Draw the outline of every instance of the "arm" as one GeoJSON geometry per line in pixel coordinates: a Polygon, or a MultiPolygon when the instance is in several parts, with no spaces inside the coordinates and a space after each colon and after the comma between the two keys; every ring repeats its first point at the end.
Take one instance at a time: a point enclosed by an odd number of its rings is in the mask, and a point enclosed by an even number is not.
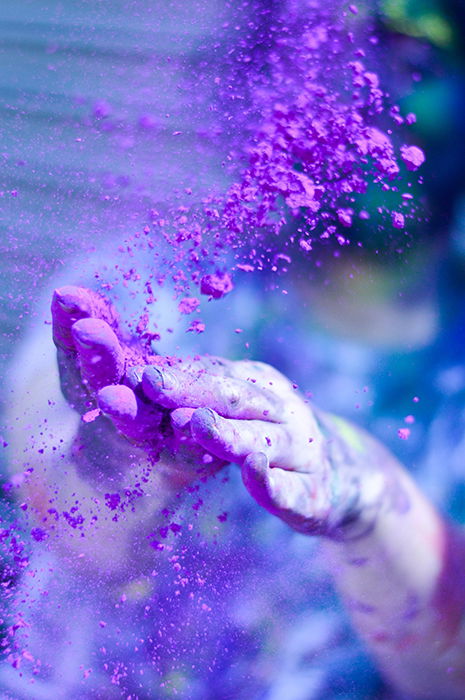
{"type": "Polygon", "coordinates": [[[324,417],[322,423],[335,473],[342,470],[355,471],[364,476],[358,485],[353,511],[339,538],[327,539],[325,544],[337,587],[358,631],[377,660],[386,677],[399,689],[419,698],[461,699],[465,696],[465,543],[464,535],[442,520],[401,466],[385,448],[361,430],[338,419],[324,417]],[[379,488],[372,482],[379,479],[379,488]]]}
{"type": "Polygon", "coordinates": [[[259,363],[235,363],[235,374],[261,391],[262,403],[255,393],[228,391],[211,377],[171,376],[167,383],[147,372],[146,389],[160,403],[174,409],[172,416],[176,421],[177,406],[199,406],[190,416],[190,434],[212,453],[241,465],[244,484],[259,504],[301,533],[322,535],[335,583],[357,628],[387,679],[399,690],[417,698],[459,700],[465,696],[465,537],[444,522],[395,458],[379,443],[362,430],[338,418],[312,410],[289,383],[273,369],[259,363]],[[270,408],[269,393],[271,388],[276,404],[270,408]]]}
{"type": "MultiPolygon", "coordinates": [[[[74,288],[60,308],[53,309],[55,338],[59,355],[61,387],[70,404],[81,412],[97,407],[105,414],[90,424],[90,434],[83,443],[79,415],[64,403],[51,406],[47,425],[37,423],[51,390],[45,374],[35,381],[43,382],[43,393],[33,389],[40,406],[26,398],[25,422],[15,431],[21,436],[31,431],[36,436],[53,428],[55,446],[48,431],[45,450],[32,443],[34,470],[24,481],[32,509],[49,526],[48,505],[52,501],[67,509],[77,493],[90,520],[96,499],[101,500],[93,532],[83,539],[68,527],[66,539],[61,532],[68,524],[50,522],[58,542],[65,542],[74,555],[84,556],[106,570],[132,555],[130,533],[135,530],[146,534],[144,523],[183,486],[231,461],[240,465],[245,486],[259,504],[302,534],[323,536],[337,585],[358,629],[386,675],[397,687],[419,698],[454,700],[465,697],[463,612],[465,608],[465,538],[443,522],[396,460],[369,435],[339,419],[315,412],[282,374],[265,364],[200,358],[190,363],[154,363],[121,337],[112,315],[74,288]],[[111,513],[100,505],[109,484],[118,487],[149,461],[157,464],[144,487],[145,499],[135,510],[124,513],[127,525],[113,538],[111,513]],[[61,429],[63,443],[54,451],[61,429]],[[105,541],[104,552],[95,544],[105,541]]],[[[25,463],[20,440],[16,447],[18,464],[25,463]]]]}

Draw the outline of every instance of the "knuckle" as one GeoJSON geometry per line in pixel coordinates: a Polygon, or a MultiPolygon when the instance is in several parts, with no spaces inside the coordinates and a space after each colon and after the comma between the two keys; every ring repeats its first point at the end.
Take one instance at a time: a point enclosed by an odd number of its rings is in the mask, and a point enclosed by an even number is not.
{"type": "Polygon", "coordinates": [[[241,401],[241,396],[239,391],[237,390],[233,390],[228,393],[226,400],[228,404],[231,408],[236,408],[240,405],[241,401]]]}

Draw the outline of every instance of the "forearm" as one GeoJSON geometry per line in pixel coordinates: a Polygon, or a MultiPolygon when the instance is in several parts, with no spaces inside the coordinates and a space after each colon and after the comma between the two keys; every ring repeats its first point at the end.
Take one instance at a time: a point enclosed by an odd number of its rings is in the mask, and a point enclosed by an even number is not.
{"type": "Polygon", "coordinates": [[[465,697],[465,538],[443,521],[404,470],[387,450],[362,431],[337,419],[325,417],[323,421],[327,436],[330,459],[334,462],[340,490],[339,496],[347,509],[345,522],[325,543],[337,586],[356,627],[388,679],[398,688],[418,698],[458,699],[465,697]]]}

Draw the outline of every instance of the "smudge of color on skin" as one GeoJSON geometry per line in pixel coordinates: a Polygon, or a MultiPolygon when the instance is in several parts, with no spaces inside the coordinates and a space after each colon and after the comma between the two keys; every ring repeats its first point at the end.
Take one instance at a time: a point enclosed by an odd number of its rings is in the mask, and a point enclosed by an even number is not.
{"type": "Polygon", "coordinates": [[[93,422],[100,414],[101,416],[101,410],[98,408],[87,411],[85,414],[83,414],[82,418],[83,422],[88,423],[93,422]]]}

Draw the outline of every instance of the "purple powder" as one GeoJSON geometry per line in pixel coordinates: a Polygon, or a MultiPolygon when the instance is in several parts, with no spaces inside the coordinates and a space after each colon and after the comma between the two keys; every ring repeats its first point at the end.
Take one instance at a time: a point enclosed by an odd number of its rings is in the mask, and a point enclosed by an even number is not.
{"type": "Polygon", "coordinates": [[[198,309],[200,303],[198,299],[194,297],[186,297],[180,300],[178,305],[178,309],[181,314],[188,314],[192,313],[198,309]]]}
{"type": "MultiPolygon", "coordinates": [[[[143,282],[147,289],[170,278],[179,299],[179,311],[185,315],[197,310],[195,295],[199,293],[218,300],[233,290],[232,270],[252,271],[267,268],[277,272],[276,255],[297,245],[301,255],[311,256],[317,241],[334,238],[341,246],[352,243],[355,217],[365,219],[371,214],[361,208],[361,196],[370,188],[380,188],[382,192],[398,192],[402,175],[399,165],[402,159],[410,172],[417,169],[425,159],[419,147],[402,145],[400,153],[387,120],[394,126],[413,123],[414,115],[402,117],[399,106],[388,104],[378,75],[370,68],[365,47],[355,42],[351,26],[358,27],[357,7],[350,5],[350,14],[328,11],[311,2],[311,7],[285,4],[270,37],[271,49],[264,44],[255,47],[260,59],[236,66],[233,60],[225,62],[215,82],[212,110],[232,105],[227,139],[217,141],[224,149],[223,166],[232,184],[223,192],[212,187],[210,195],[195,199],[195,183],[176,196],[166,212],[151,211],[151,222],[120,247],[130,266],[119,265],[123,285],[138,284],[142,273],[133,268],[133,249],[150,252],[155,267],[167,270],[155,280],[152,271],[143,282]],[[158,252],[160,239],[169,245],[169,254],[158,252]]],[[[146,329],[154,296],[151,291],[136,327],[140,337],[149,344],[154,336],[146,329]]],[[[415,204],[404,199],[404,214],[384,206],[394,228],[402,229],[415,204]]],[[[194,321],[187,330],[201,333],[201,322],[194,321]]]]}
{"type": "Polygon", "coordinates": [[[219,299],[229,293],[233,288],[233,284],[230,275],[227,273],[218,273],[214,274],[206,275],[201,279],[200,288],[202,294],[210,296],[215,299],[219,299]]]}
{"type": "Polygon", "coordinates": [[[415,146],[409,146],[403,145],[400,150],[402,159],[406,166],[408,170],[415,171],[423,164],[425,160],[425,156],[423,152],[419,147],[415,146]]]}
{"type": "Polygon", "coordinates": [[[393,227],[399,229],[403,229],[405,226],[405,218],[403,214],[398,212],[393,212],[392,215],[392,223],[393,227]]]}

